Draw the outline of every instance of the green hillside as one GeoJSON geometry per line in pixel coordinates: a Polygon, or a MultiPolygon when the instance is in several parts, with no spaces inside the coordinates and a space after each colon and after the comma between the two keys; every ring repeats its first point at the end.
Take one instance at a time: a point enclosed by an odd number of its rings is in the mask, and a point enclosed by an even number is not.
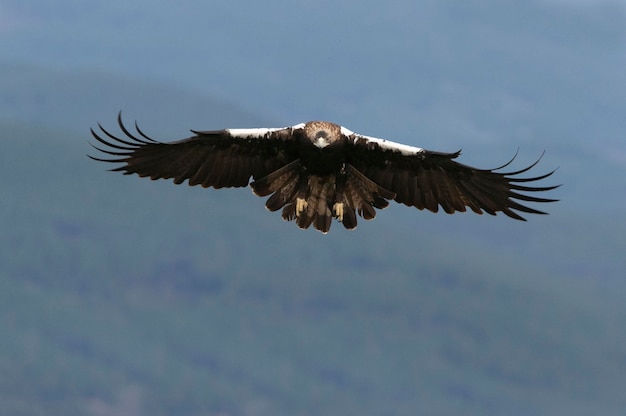
{"type": "MultiPolygon", "coordinates": [[[[67,132],[7,122],[1,126],[0,283],[0,413],[18,415],[57,414],[141,414],[290,415],[541,414],[617,414],[626,407],[623,389],[626,373],[624,284],[601,288],[586,279],[554,273],[533,249],[498,247],[488,238],[450,228],[459,223],[451,216],[442,232],[432,233],[432,215],[394,206],[351,233],[335,227],[328,236],[302,231],[263,209],[263,201],[246,190],[204,190],[104,172],[106,167],[84,157],[89,150],[86,137],[67,132]]],[[[597,239],[592,231],[571,242],[573,253],[597,239]]],[[[478,223],[505,226],[499,218],[479,218],[478,223]]],[[[559,247],[554,256],[564,256],[569,247],[559,247]]]]}

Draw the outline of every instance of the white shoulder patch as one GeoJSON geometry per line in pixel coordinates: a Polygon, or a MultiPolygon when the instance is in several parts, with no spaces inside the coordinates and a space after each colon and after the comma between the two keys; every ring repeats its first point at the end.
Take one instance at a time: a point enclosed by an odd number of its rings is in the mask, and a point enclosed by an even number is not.
{"type": "Polygon", "coordinates": [[[406,156],[413,156],[424,152],[425,150],[421,148],[403,144],[398,143],[388,140],[358,134],[354,134],[355,140],[364,140],[368,142],[372,142],[378,144],[382,149],[389,150],[400,153],[406,156]]]}
{"type": "Polygon", "coordinates": [[[341,126],[340,125],[341,134],[345,135],[346,136],[350,136],[355,134],[355,133],[345,127],[341,126]]]}
{"type": "Polygon", "coordinates": [[[300,123],[290,127],[270,128],[241,128],[225,129],[232,137],[241,138],[263,138],[266,134],[278,131],[289,129],[300,129],[304,127],[306,123],[300,123]]]}
{"type": "Polygon", "coordinates": [[[283,130],[286,128],[238,128],[234,129],[225,129],[232,137],[243,138],[248,138],[252,137],[257,138],[262,138],[267,134],[276,131],[283,130]]]}

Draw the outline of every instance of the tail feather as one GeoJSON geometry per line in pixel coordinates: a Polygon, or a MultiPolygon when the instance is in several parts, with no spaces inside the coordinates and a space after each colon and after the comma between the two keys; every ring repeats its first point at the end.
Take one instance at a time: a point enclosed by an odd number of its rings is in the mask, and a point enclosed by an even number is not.
{"type": "Polygon", "coordinates": [[[308,181],[309,191],[306,201],[306,208],[300,213],[296,212],[297,217],[296,222],[299,227],[305,229],[312,225],[317,229],[325,233],[329,231],[332,215],[327,200],[329,187],[334,187],[334,181],[325,180],[317,176],[311,176],[308,181]]]}
{"type": "Polygon", "coordinates": [[[329,205],[329,200],[330,194],[334,194],[334,189],[335,185],[334,181],[330,181],[320,186],[320,192],[318,200],[314,223],[315,228],[324,233],[329,231],[332,221],[332,212],[329,205]]]}

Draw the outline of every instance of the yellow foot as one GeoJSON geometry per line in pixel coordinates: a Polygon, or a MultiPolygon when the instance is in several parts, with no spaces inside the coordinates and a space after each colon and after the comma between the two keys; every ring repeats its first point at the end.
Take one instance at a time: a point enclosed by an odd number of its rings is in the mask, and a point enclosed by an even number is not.
{"type": "Polygon", "coordinates": [[[344,204],[342,203],[335,203],[333,206],[334,215],[337,217],[338,221],[343,221],[344,211],[344,204]]]}
{"type": "Polygon", "coordinates": [[[296,198],[296,216],[298,216],[299,217],[302,212],[306,211],[308,205],[306,199],[298,198],[296,198]]]}

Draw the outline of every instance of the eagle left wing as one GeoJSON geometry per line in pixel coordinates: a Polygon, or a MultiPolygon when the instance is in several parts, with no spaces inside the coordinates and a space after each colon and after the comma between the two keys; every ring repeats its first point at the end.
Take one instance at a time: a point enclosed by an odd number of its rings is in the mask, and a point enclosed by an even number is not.
{"type": "Polygon", "coordinates": [[[514,158],[503,166],[493,169],[479,169],[459,163],[454,160],[460,155],[460,151],[452,153],[435,152],[386,140],[351,133],[347,135],[352,149],[348,162],[371,180],[383,188],[396,194],[394,200],[405,205],[437,212],[440,206],[446,213],[465,212],[467,207],[479,214],[486,212],[492,215],[501,212],[510,217],[519,220],[526,220],[516,211],[535,214],[545,214],[545,212],[523,205],[520,201],[540,203],[557,201],[554,199],[540,198],[528,193],[548,191],[560,186],[528,186],[523,184],[541,180],[550,176],[554,171],[539,176],[529,177],[519,177],[536,165],[540,160],[521,170],[509,172],[499,171],[511,163],[514,158]]]}
{"type": "Polygon", "coordinates": [[[93,146],[98,150],[114,158],[101,158],[90,156],[93,160],[124,164],[111,170],[156,179],[173,179],[176,185],[188,180],[189,185],[199,185],[216,188],[248,186],[251,177],[256,180],[295,160],[294,144],[291,130],[298,127],[251,129],[231,129],[212,131],[192,131],[195,135],[189,138],[169,143],[159,142],[145,135],[135,124],[136,134],[132,133],[122,124],[121,113],[118,117],[119,126],[126,138],[116,137],[99,125],[100,132],[91,130],[93,137],[107,148],[93,146]]]}

